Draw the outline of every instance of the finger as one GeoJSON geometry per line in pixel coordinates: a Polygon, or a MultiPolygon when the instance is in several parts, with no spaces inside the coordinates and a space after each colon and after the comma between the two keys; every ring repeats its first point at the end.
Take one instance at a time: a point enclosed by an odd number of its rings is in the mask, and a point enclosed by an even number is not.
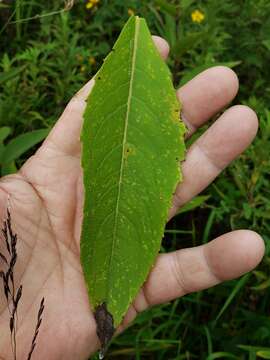
{"type": "Polygon", "coordinates": [[[170,50],[168,42],[166,40],[159,36],[153,35],[152,38],[160,54],[164,61],[165,60],[166,60],[169,54],[169,50],[170,50]]]}
{"type": "Polygon", "coordinates": [[[182,104],[182,119],[186,124],[189,131],[187,135],[191,135],[199,127],[203,124],[211,117],[217,113],[229,103],[230,103],[237,93],[239,85],[237,76],[230,68],[222,66],[216,66],[204,71],[178,90],[177,94],[182,104]]]}
{"type": "Polygon", "coordinates": [[[94,79],[91,79],[75,94],[66,107],[63,113],[51,131],[47,138],[43,143],[41,151],[46,151],[48,147],[63,154],[70,156],[80,156],[80,134],[82,123],[84,110],[85,110],[87,98],[91,90],[94,85],[94,79]]]}
{"type": "Polygon", "coordinates": [[[137,312],[144,311],[147,307],[166,302],[184,295],[188,293],[197,291],[214,286],[223,281],[236,278],[253,269],[261,260],[263,256],[265,247],[262,239],[257,233],[246,230],[238,230],[221,236],[207,244],[192,248],[179,250],[172,253],[160,255],[143,288],[135,300],[132,307],[125,318],[122,329],[134,318],[137,312]]]}
{"type": "MultiPolygon", "coordinates": [[[[80,151],[81,147],[80,142],[80,137],[83,115],[86,105],[87,98],[94,84],[94,80],[92,78],[71,100],[68,104],[62,115],[54,127],[45,141],[42,148],[46,150],[47,146],[53,147],[55,150],[70,156],[80,156],[80,151]]],[[[153,39],[161,56],[164,60],[167,58],[169,51],[169,45],[165,40],[158,36],[153,36],[153,39]]]]}
{"type": "Polygon", "coordinates": [[[246,106],[237,105],[231,108],[225,112],[189,149],[186,156],[186,161],[182,163],[183,182],[177,186],[173,200],[173,205],[169,214],[169,218],[175,215],[181,205],[188,201],[200,192],[211,183],[226,166],[242,152],[251,142],[256,134],[258,126],[258,121],[255,112],[246,106]]]}

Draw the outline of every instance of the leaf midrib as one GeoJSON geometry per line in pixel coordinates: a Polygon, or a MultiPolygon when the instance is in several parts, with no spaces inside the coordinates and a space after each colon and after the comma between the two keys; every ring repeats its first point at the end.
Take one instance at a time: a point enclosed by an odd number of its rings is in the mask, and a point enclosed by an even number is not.
{"type": "MultiPolygon", "coordinates": [[[[123,136],[121,161],[120,172],[118,188],[116,204],[114,221],[114,225],[112,237],[112,246],[109,263],[108,267],[109,271],[108,280],[107,284],[111,283],[110,282],[112,273],[110,270],[115,249],[116,237],[117,226],[119,213],[119,205],[121,193],[121,188],[123,175],[124,163],[124,155],[127,136],[127,132],[130,112],[131,102],[133,89],[133,85],[135,68],[137,48],[139,29],[140,20],[136,15],[135,20],[135,25],[134,38],[133,51],[131,65],[131,70],[129,90],[127,104],[127,109],[125,119],[125,126],[123,136]]],[[[107,285],[106,293],[106,297],[108,300],[108,287],[107,285]]]]}

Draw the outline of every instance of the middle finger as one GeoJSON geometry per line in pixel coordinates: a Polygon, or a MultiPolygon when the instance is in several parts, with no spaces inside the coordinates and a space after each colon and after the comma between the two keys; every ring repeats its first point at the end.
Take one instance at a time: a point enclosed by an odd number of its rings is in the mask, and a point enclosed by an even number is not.
{"type": "Polygon", "coordinates": [[[188,129],[188,136],[192,134],[197,128],[201,126],[211,117],[217,113],[223,108],[230,103],[237,94],[239,85],[237,76],[230,68],[222,66],[216,66],[202,72],[178,90],[177,95],[182,105],[182,118],[188,129]]]}

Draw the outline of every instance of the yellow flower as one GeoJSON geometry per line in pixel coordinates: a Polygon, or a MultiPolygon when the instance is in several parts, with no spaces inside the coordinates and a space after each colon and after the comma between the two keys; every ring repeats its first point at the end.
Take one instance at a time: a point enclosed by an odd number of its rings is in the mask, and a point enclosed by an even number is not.
{"type": "Polygon", "coordinates": [[[80,72],[83,72],[81,73],[85,72],[86,68],[83,64],[80,68],[80,72]]]}
{"type": "Polygon", "coordinates": [[[88,9],[91,9],[93,6],[94,5],[90,2],[89,1],[86,5],[87,10],[88,9]]]}
{"type": "Polygon", "coordinates": [[[135,14],[134,9],[133,11],[130,7],[128,10],[128,14],[129,16],[133,16],[135,14]]]}
{"type": "Polygon", "coordinates": [[[88,0],[87,5],[86,3],[86,8],[89,9],[90,9],[97,5],[100,1],[101,0],[88,0]]]}
{"type": "Polygon", "coordinates": [[[205,16],[204,13],[199,10],[194,10],[191,15],[192,21],[195,22],[200,23],[204,20],[205,16]]]}
{"type": "Polygon", "coordinates": [[[96,60],[92,55],[89,59],[89,63],[92,65],[95,65],[96,61],[96,60]]]}

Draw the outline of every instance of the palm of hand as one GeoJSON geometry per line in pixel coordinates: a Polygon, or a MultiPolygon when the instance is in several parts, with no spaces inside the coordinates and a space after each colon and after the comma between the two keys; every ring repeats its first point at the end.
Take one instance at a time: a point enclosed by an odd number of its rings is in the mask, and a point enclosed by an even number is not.
{"type": "MultiPolygon", "coordinates": [[[[98,346],[93,315],[90,310],[88,298],[80,264],[80,233],[82,214],[83,194],[79,136],[85,99],[93,83],[89,82],[70,103],[48,138],[36,154],[26,162],[18,174],[1,179],[0,188],[1,218],[5,218],[6,208],[10,205],[13,227],[20,240],[18,244],[18,262],[16,266],[15,278],[18,284],[23,284],[23,300],[19,309],[19,325],[17,333],[18,359],[27,357],[36,321],[36,315],[41,298],[45,296],[45,308],[44,319],[35,351],[40,359],[86,359],[98,346]]],[[[124,321],[124,326],[132,320],[138,311],[144,310],[147,306],[166,301],[189,292],[216,284],[222,280],[238,276],[253,267],[260,259],[263,253],[263,244],[258,236],[250,232],[239,232],[237,237],[234,232],[223,236],[203,247],[183,250],[170,254],[160,256],[145,285],[131,307],[124,321]],[[243,253],[241,244],[244,240],[246,245],[243,253]],[[238,258],[238,262],[232,266],[233,258],[238,258]],[[217,256],[221,251],[224,256],[217,256]]],[[[252,139],[256,130],[256,119],[253,113],[242,107],[236,110],[245,114],[249,126],[236,130],[239,136],[231,138],[226,150],[220,155],[206,135],[189,150],[184,167],[185,181],[177,191],[171,216],[175,213],[177,207],[191,198],[209,183],[227,163],[240,153],[252,139]],[[198,159],[204,171],[198,183],[194,180],[194,165],[198,159]],[[208,153],[208,148],[214,149],[208,153]]],[[[5,359],[12,359],[9,346],[10,336],[8,329],[8,313],[5,301],[1,298],[1,312],[0,317],[1,329],[7,329],[0,341],[0,355],[5,359]]],[[[234,88],[229,92],[229,87],[237,87],[231,79],[227,92],[227,98],[217,87],[202,96],[214,97],[218,93],[222,99],[209,110],[205,110],[205,117],[197,118],[202,122],[233,98],[234,88]]],[[[205,82],[209,85],[210,70],[196,80],[202,83],[188,85],[182,89],[181,98],[190,97],[190,91],[205,82]]],[[[229,126],[220,118],[215,124],[216,128],[210,136],[218,145],[220,132],[229,131],[229,126]]],[[[188,99],[186,114],[191,129],[200,124],[188,118],[188,99]]],[[[166,45],[161,40],[157,40],[161,53],[166,52],[166,45]]],[[[200,94],[196,94],[199,105],[210,99],[199,99],[200,94]]],[[[221,84],[225,69],[219,68],[221,84]]],[[[235,108],[235,114],[230,114],[231,119],[237,116],[235,108]]]]}
{"type": "MultiPolygon", "coordinates": [[[[76,359],[82,352],[82,359],[87,357],[94,332],[94,321],[90,314],[87,296],[80,265],[79,248],[80,211],[82,202],[81,174],[79,158],[66,155],[62,153],[48,144],[26,163],[19,174],[2,179],[0,193],[3,217],[9,202],[13,227],[19,237],[18,248],[18,258],[15,277],[18,283],[23,285],[23,299],[22,304],[18,311],[19,315],[24,317],[17,333],[18,353],[20,358],[25,358],[29,349],[34,330],[38,308],[41,298],[45,297],[45,310],[43,327],[46,337],[41,335],[38,341],[39,353],[40,358],[60,359],[66,351],[70,359],[76,359]],[[73,341],[64,341],[72,335],[73,341]],[[81,349],[85,349],[83,354],[81,349]]],[[[3,298],[1,305],[2,316],[1,321],[3,330],[8,322],[6,305],[3,298]]],[[[8,352],[1,354],[6,360],[10,351],[10,337],[8,331],[4,340],[6,345],[2,347],[8,352]]],[[[96,341],[92,349],[96,346],[96,341]]]]}

